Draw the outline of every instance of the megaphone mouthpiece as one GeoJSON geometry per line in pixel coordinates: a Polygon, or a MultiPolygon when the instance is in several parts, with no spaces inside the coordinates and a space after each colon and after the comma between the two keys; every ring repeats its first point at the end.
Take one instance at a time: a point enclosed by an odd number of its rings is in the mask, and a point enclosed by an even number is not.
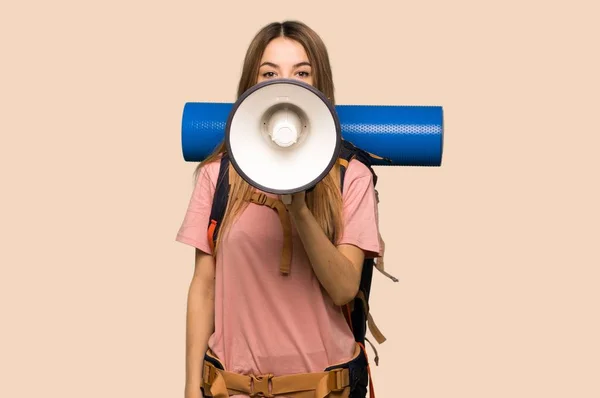
{"type": "Polygon", "coordinates": [[[297,143],[303,131],[302,126],[302,122],[298,114],[287,107],[276,111],[270,116],[267,126],[268,133],[274,143],[281,147],[288,147],[297,143]]]}

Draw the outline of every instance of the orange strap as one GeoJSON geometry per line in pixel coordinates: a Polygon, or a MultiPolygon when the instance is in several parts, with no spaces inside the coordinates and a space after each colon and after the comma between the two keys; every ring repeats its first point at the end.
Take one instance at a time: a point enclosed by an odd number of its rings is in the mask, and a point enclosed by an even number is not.
{"type": "Polygon", "coordinates": [[[368,327],[371,333],[378,343],[381,344],[386,341],[386,337],[382,334],[380,330],[375,323],[371,314],[370,309],[365,296],[361,289],[356,296],[362,302],[363,306],[363,310],[367,317],[367,321],[368,327]]]}
{"type": "Polygon", "coordinates": [[[349,162],[347,160],[342,158],[338,158],[338,163],[342,166],[346,168],[348,168],[349,164],[349,162]]]}
{"type": "Polygon", "coordinates": [[[369,388],[370,392],[369,397],[371,398],[375,398],[375,396],[373,382],[371,371],[365,346],[363,344],[359,343],[358,344],[360,345],[364,352],[365,358],[366,356],[368,374],[369,378],[369,388]]]}
{"type": "Polygon", "coordinates": [[[215,249],[214,244],[214,235],[217,224],[216,220],[211,220],[207,233],[208,237],[208,242],[212,253],[214,254],[215,249]]]}
{"type": "MultiPolygon", "coordinates": [[[[286,275],[290,273],[292,252],[292,240],[291,223],[287,209],[283,203],[279,200],[268,197],[265,193],[254,192],[250,198],[250,202],[260,205],[264,205],[273,209],[276,210],[279,216],[283,231],[284,239],[280,269],[282,273],[286,275]]],[[[213,253],[215,249],[214,244],[214,234],[216,229],[217,223],[215,220],[211,220],[207,233],[209,245],[213,253]]]]}
{"type": "Polygon", "coordinates": [[[249,201],[253,203],[266,206],[276,210],[279,216],[283,231],[284,239],[280,268],[281,272],[286,275],[290,273],[292,250],[292,238],[291,223],[287,209],[285,205],[280,200],[269,197],[265,193],[254,192],[249,201]]]}

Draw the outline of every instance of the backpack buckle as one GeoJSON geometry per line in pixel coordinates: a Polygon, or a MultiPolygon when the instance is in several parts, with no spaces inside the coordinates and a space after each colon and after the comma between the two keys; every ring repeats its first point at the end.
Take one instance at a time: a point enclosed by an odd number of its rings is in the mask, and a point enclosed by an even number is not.
{"type": "Polygon", "coordinates": [[[204,385],[208,385],[208,386],[212,385],[212,384],[216,378],[217,375],[215,370],[213,366],[209,366],[206,362],[203,367],[203,381],[204,385]]]}
{"type": "Polygon", "coordinates": [[[257,376],[251,375],[250,378],[251,379],[249,397],[274,397],[274,395],[270,393],[272,386],[271,379],[275,375],[271,374],[257,376]]]}
{"type": "Polygon", "coordinates": [[[338,392],[343,390],[348,385],[344,381],[344,368],[337,368],[330,371],[328,377],[328,387],[330,391],[334,392],[338,392]]]}

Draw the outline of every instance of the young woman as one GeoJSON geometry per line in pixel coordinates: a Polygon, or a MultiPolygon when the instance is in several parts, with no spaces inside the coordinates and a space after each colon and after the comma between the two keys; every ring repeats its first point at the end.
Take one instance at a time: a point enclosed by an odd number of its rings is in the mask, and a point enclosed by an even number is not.
{"type": "MultiPolygon", "coordinates": [[[[378,257],[381,253],[372,174],[365,165],[355,160],[348,163],[342,195],[338,165],[311,192],[295,194],[286,209],[291,221],[293,250],[289,275],[280,274],[280,261],[283,242],[282,226],[277,211],[248,201],[256,190],[244,182],[234,170],[230,170],[230,198],[214,251],[206,234],[222,154],[226,147],[222,143],[210,157],[200,163],[196,171],[196,184],[176,240],[195,247],[195,269],[188,293],[185,397],[247,397],[268,386],[279,397],[305,398],[318,396],[339,397],[366,397],[365,355],[355,341],[341,307],[357,295],[364,256],[378,257]],[[348,363],[353,365],[347,373],[324,372],[348,363]],[[335,392],[335,377],[343,386],[335,392]]],[[[248,48],[238,89],[238,96],[254,85],[265,80],[283,78],[298,79],[315,87],[334,103],[334,87],[328,53],[319,36],[302,22],[288,21],[267,25],[258,32],[248,48]]],[[[281,200],[276,195],[266,194],[270,199],[281,200]]]]}

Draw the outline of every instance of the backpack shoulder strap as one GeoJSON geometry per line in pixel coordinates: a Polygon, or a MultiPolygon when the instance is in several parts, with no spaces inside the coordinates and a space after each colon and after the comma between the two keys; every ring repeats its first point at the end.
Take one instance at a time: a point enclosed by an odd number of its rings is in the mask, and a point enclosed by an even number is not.
{"type": "MultiPolygon", "coordinates": [[[[383,158],[363,150],[349,142],[344,140],[342,143],[342,147],[339,158],[340,168],[340,175],[341,179],[340,184],[343,193],[343,186],[345,173],[350,161],[354,158],[364,164],[371,172],[373,176],[373,184],[376,188],[378,177],[373,168],[372,159],[376,159],[385,161],[391,163],[390,159],[383,158]]],[[[373,263],[378,271],[393,281],[398,283],[398,279],[384,270],[384,264],[383,257],[380,257],[373,263]]],[[[379,193],[375,188],[376,202],[379,203],[379,193]]],[[[384,245],[383,239],[381,241],[382,245],[384,245]]]]}
{"type": "MultiPolygon", "coordinates": [[[[383,274],[395,282],[399,280],[383,270],[383,258],[365,259],[361,279],[359,291],[355,300],[348,305],[347,319],[351,325],[356,339],[362,344],[365,340],[369,342],[365,335],[367,326],[379,344],[383,343],[386,339],[375,323],[370,313],[369,304],[373,268],[375,268],[383,274]]],[[[377,175],[372,166],[372,159],[384,159],[363,150],[349,142],[344,140],[342,146],[339,157],[340,169],[340,184],[343,193],[344,177],[350,162],[355,159],[364,164],[371,172],[373,176],[373,185],[376,186],[377,182],[377,175]]],[[[378,191],[375,188],[376,201],[379,203],[378,191]]],[[[376,353],[375,361],[377,365],[378,357],[376,353]]],[[[371,343],[372,348],[376,351],[371,343]]]]}
{"type": "Polygon", "coordinates": [[[223,153],[220,162],[218,177],[216,184],[211,210],[208,228],[208,238],[209,244],[214,256],[216,245],[217,237],[226,208],[229,196],[229,190],[230,186],[229,177],[229,158],[227,153],[223,153]]]}
{"type": "Polygon", "coordinates": [[[373,168],[372,167],[372,159],[384,159],[380,157],[365,151],[356,146],[350,142],[342,139],[342,144],[338,161],[340,165],[341,188],[343,193],[343,185],[345,174],[351,160],[356,159],[368,167],[373,176],[373,183],[376,187],[378,177],[373,168]]]}
{"type": "MultiPolygon", "coordinates": [[[[223,153],[220,163],[217,183],[215,189],[207,233],[208,240],[214,257],[217,242],[218,234],[224,218],[225,212],[230,195],[230,173],[231,173],[229,157],[227,153],[223,153]]],[[[264,205],[273,209],[277,212],[280,219],[284,235],[284,241],[280,266],[280,271],[287,276],[290,272],[292,253],[292,241],[291,222],[285,206],[281,201],[271,198],[262,193],[254,192],[248,201],[258,205],[264,205]]]]}
{"type": "MultiPolygon", "coordinates": [[[[366,357],[365,342],[368,342],[375,353],[374,361],[377,366],[379,362],[379,356],[376,349],[366,336],[367,327],[379,343],[383,343],[386,339],[375,324],[370,313],[369,303],[369,299],[372,281],[373,269],[376,265],[374,259],[364,259],[359,289],[356,298],[344,306],[346,319],[351,329],[355,340],[360,345],[366,357]]],[[[343,140],[341,149],[338,160],[340,167],[340,189],[343,194],[345,175],[348,167],[351,161],[355,159],[366,165],[373,175],[373,185],[375,186],[377,182],[377,176],[372,166],[371,159],[377,157],[357,147],[348,141],[343,140]]],[[[369,381],[369,391],[371,398],[375,396],[370,366],[367,362],[367,369],[369,381]]],[[[377,199],[377,204],[379,202],[377,190],[374,191],[377,199]]]]}

